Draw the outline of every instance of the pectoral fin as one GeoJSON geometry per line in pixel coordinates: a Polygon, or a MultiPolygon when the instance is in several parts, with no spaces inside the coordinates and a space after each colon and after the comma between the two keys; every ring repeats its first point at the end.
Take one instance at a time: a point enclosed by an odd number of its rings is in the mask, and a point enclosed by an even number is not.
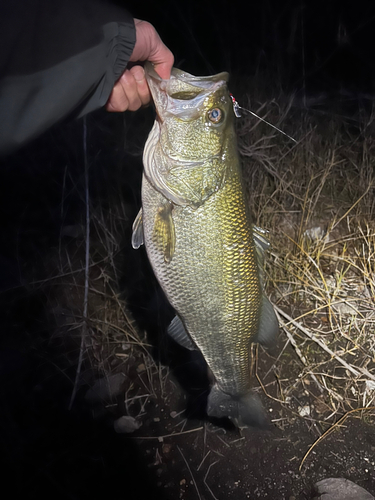
{"type": "Polygon", "coordinates": [[[258,342],[263,345],[269,346],[275,339],[277,335],[279,330],[279,326],[277,318],[275,312],[271,303],[265,295],[263,295],[261,305],[261,312],[258,333],[254,341],[254,342],[258,342]]]}
{"type": "Polygon", "coordinates": [[[137,249],[144,244],[143,224],[142,209],[141,207],[133,223],[132,230],[132,237],[131,241],[133,249],[137,249]]]}
{"type": "Polygon", "coordinates": [[[170,203],[164,205],[158,209],[155,219],[154,229],[155,235],[155,239],[164,257],[164,261],[167,263],[170,263],[173,257],[175,249],[176,238],[175,233],[175,228],[173,219],[172,215],[173,205],[170,203]]]}
{"type": "Polygon", "coordinates": [[[190,350],[194,350],[196,349],[182,322],[180,318],[176,315],[170,324],[167,331],[171,338],[183,347],[190,350]]]}

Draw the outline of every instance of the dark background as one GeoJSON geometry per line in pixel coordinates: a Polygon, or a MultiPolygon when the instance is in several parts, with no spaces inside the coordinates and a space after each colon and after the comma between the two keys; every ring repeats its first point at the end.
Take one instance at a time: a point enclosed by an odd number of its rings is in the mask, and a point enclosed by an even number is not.
{"type": "MultiPolygon", "coordinates": [[[[57,126],[19,152],[0,161],[0,303],[2,315],[0,356],[1,446],[6,452],[2,457],[15,499],[25,494],[29,498],[94,498],[106,496],[136,498],[155,497],[135,445],[126,445],[108,428],[93,422],[90,410],[79,399],[72,412],[67,412],[76,365],[67,366],[58,344],[50,340],[52,326],[46,320],[49,290],[32,284],[48,276],[43,268],[45,256],[59,245],[61,225],[73,225],[82,221],[84,212],[84,178],[83,125],[81,120],[57,126]]],[[[187,2],[171,0],[148,2],[130,0],[122,3],[136,17],[151,22],[174,54],[176,66],[197,75],[229,70],[233,80],[246,82],[253,79],[265,86],[270,100],[282,90],[307,95],[324,92],[334,101],[346,92],[355,97],[372,96],[375,82],[375,7],[373,1],[279,1],[269,0],[248,2],[218,0],[209,2],[195,0],[187,2]]],[[[92,204],[109,197],[119,171],[122,176],[122,195],[129,207],[129,219],[135,216],[140,204],[141,152],[153,119],[152,109],[112,116],[101,109],[88,118],[88,152],[92,204]]],[[[124,244],[124,261],[131,247],[128,240],[124,244]]],[[[134,266],[133,285],[137,287],[138,267],[134,266]]]]}
{"type": "Polygon", "coordinates": [[[369,92],[374,88],[374,55],[375,5],[371,0],[349,1],[312,0],[300,1],[292,0],[280,1],[274,0],[252,1],[227,0],[177,2],[170,0],[155,2],[138,2],[131,0],[125,4],[135,17],[147,20],[154,24],[165,42],[175,54],[176,65],[193,73],[205,74],[225,70],[236,76],[251,76],[259,72],[271,75],[276,86],[282,85],[289,90],[298,90],[305,85],[308,91],[339,89],[343,87],[353,90],[369,92]]]}

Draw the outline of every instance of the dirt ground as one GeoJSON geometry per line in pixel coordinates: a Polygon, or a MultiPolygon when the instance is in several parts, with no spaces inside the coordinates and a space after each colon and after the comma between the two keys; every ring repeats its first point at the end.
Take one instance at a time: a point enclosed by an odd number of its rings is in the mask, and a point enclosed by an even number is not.
{"type": "Polygon", "coordinates": [[[269,430],[248,430],[227,429],[199,420],[187,422],[180,416],[171,419],[171,408],[176,408],[177,414],[184,409],[184,398],[175,398],[173,385],[167,393],[167,406],[159,399],[159,404],[151,406],[156,417],[150,417],[148,410],[145,424],[137,433],[146,436],[163,436],[151,442],[141,439],[140,448],[145,451],[147,461],[158,477],[158,485],[164,489],[166,498],[235,498],[306,499],[311,498],[311,486],[317,481],[326,477],[345,477],[361,485],[374,494],[375,474],[374,459],[375,443],[372,425],[356,419],[348,422],[340,429],[316,446],[300,469],[302,459],[319,435],[313,424],[297,415],[297,407],[302,404],[314,404],[314,398],[304,393],[288,411],[274,400],[262,398],[270,416],[271,424],[269,430]],[[170,436],[181,430],[182,434],[170,436]]]}
{"type": "MultiPolygon", "coordinates": [[[[162,357],[154,349],[154,358],[146,356],[142,349],[129,349],[129,345],[119,342],[105,355],[107,375],[86,365],[82,382],[72,409],[68,410],[76,368],[68,359],[78,359],[77,343],[71,342],[70,353],[65,342],[50,335],[56,325],[49,323],[44,296],[17,291],[16,295],[8,295],[7,314],[2,326],[1,369],[2,432],[3,468],[17,497],[42,498],[52,495],[58,498],[98,498],[103,495],[119,498],[201,499],[230,498],[311,499],[311,486],[318,480],[329,477],[346,477],[375,494],[375,451],[374,418],[356,415],[349,416],[343,424],[315,446],[301,467],[303,457],[327,427],[318,423],[327,409],[312,385],[306,385],[307,390],[296,394],[286,402],[281,402],[274,367],[276,356],[285,344],[283,333],[271,353],[259,352],[257,371],[267,392],[268,398],[254,379],[254,384],[269,415],[269,429],[237,429],[228,422],[207,421],[203,410],[207,389],[206,371],[202,361],[176,346],[164,344],[162,357]],[[114,431],[114,422],[122,415],[131,415],[141,427],[131,434],[119,434],[114,431]],[[108,389],[96,397],[86,398],[96,381],[103,378],[108,381],[108,389]],[[124,376],[119,388],[113,388],[113,378],[123,372],[124,376]],[[312,418],[299,416],[300,408],[310,408],[312,418]]],[[[292,348],[285,348],[280,379],[297,379],[302,367],[292,348]]]]}
{"type": "MultiPolygon", "coordinates": [[[[369,412],[352,413],[328,435],[316,442],[330,426],[325,420],[331,409],[308,376],[301,385],[302,363],[282,332],[271,352],[254,350],[254,385],[269,416],[269,428],[238,430],[228,421],[208,421],[203,409],[208,389],[207,370],[198,355],[188,353],[165,338],[164,331],[172,314],[150,274],[142,252],[132,253],[129,247],[131,222],[139,206],[139,194],[124,191],[128,221],[123,243],[114,253],[121,270],[118,277],[122,294],[120,301],[129,306],[138,332],[145,336],[133,346],[125,332],[103,339],[100,327],[92,320],[90,333],[92,341],[84,360],[78,385],[76,379],[82,321],[84,235],[71,232],[62,237],[61,227],[79,229],[77,222],[83,211],[82,200],[77,196],[82,182],[81,157],[75,148],[68,149],[70,129],[64,129],[66,143],[57,142],[56,137],[42,139],[33,151],[25,152],[0,172],[2,228],[1,243],[1,342],[0,346],[1,454],[4,490],[8,487],[14,497],[68,499],[100,498],[155,499],[247,499],[265,498],[279,500],[310,499],[312,485],[321,478],[346,477],[375,495],[375,449],[374,416],[369,412]],[[131,416],[139,427],[132,434],[115,433],[114,424],[124,415],[131,416]],[[107,381],[107,389],[99,396],[87,397],[99,378],[107,381]],[[45,141],[55,149],[55,162],[49,169],[50,153],[45,141]],[[283,387],[295,380],[295,388],[284,398],[283,387]],[[58,280],[51,280],[57,261],[61,267],[58,280]],[[70,162],[79,166],[67,173],[65,166],[70,162]],[[79,389],[70,410],[73,387],[79,389]],[[73,266],[65,273],[63,261],[73,266]]],[[[91,303],[98,310],[113,299],[99,266],[91,268],[92,286],[96,293],[91,303]]],[[[100,173],[92,182],[93,195],[105,198],[103,176],[108,175],[105,153],[97,153],[93,170],[100,173]]],[[[110,149],[113,130],[102,130],[110,149]]],[[[123,310],[119,308],[117,320],[123,322],[123,310]]],[[[132,154],[138,154],[136,140],[132,154]]]]}
{"type": "MultiPolygon", "coordinates": [[[[75,499],[107,497],[140,499],[144,498],[177,499],[217,499],[228,498],[311,499],[311,486],[318,480],[329,477],[346,477],[375,494],[375,439],[372,419],[349,417],[343,425],[315,446],[300,469],[302,459],[321,433],[315,423],[298,415],[298,406],[316,406],[317,401],[313,394],[300,394],[288,407],[260,394],[270,418],[269,430],[246,429],[238,430],[226,422],[211,422],[193,415],[199,411],[196,399],[203,389],[195,386],[190,394],[182,390],[176,376],[165,367],[145,367],[142,354],[130,360],[135,370],[126,377],[115,398],[88,402],[85,396],[93,384],[82,385],[72,410],[68,410],[74,372],[73,367],[61,370],[65,353],[55,351],[50,341],[29,344],[26,337],[20,345],[20,335],[25,325],[20,319],[16,326],[14,315],[7,328],[13,337],[1,350],[2,364],[2,458],[5,484],[12,488],[15,497],[42,498],[50,497],[75,499]],[[114,431],[113,422],[122,414],[133,416],[142,426],[132,434],[119,434],[114,431]],[[124,407],[124,395],[130,403],[124,407]]],[[[266,358],[266,362],[258,370],[263,372],[272,365],[272,358],[266,358]]],[[[28,330],[41,320],[29,316],[28,330]]],[[[294,366],[286,367],[285,376],[294,373],[294,366]]],[[[119,363],[115,371],[122,372],[119,363]]],[[[87,374],[88,379],[98,374],[87,374]]]]}

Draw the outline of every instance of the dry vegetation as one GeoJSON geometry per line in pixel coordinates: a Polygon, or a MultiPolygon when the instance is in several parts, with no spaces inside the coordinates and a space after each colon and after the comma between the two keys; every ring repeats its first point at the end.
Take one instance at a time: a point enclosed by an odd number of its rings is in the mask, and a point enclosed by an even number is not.
{"type": "Polygon", "coordinates": [[[314,403],[307,407],[299,406],[298,413],[319,423],[321,431],[346,412],[361,408],[373,409],[375,404],[375,220],[374,116],[371,110],[363,110],[350,118],[316,110],[298,109],[294,98],[285,101],[285,106],[279,105],[285,100],[281,97],[277,102],[263,103],[258,109],[254,98],[242,103],[243,108],[249,107],[296,139],[296,144],[247,114],[239,128],[240,150],[244,160],[244,173],[256,224],[269,230],[272,251],[267,263],[268,289],[278,313],[282,331],[285,336],[285,345],[274,364],[276,393],[283,405],[292,406],[294,396],[304,394],[313,395],[314,403]],[[292,378],[283,376],[291,362],[283,353],[288,342],[292,345],[299,360],[292,378]]]}
{"type": "MultiPolygon", "coordinates": [[[[341,115],[298,107],[294,98],[280,98],[271,102],[255,97],[237,97],[242,107],[251,109],[296,139],[296,144],[252,116],[244,115],[238,123],[239,148],[244,164],[244,176],[255,224],[268,230],[272,248],[266,266],[268,292],[279,316],[281,332],[278,350],[267,373],[258,362],[257,377],[264,392],[284,407],[318,425],[320,435],[342,416],[353,410],[375,407],[375,259],[375,172],[373,163],[375,144],[373,116],[370,110],[359,110],[348,119],[341,115]],[[303,394],[313,398],[314,403],[303,404],[303,394]],[[294,347],[293,360],[286,348],[289,343],[294,347]]],[[[168,371],[155,362],[145,331],[140,331],[132,318],[119,287],[123,238],[132,223],[119,191],[107,203],[89,203],[81,239],[74,240],[74,253],[80,257],[71,258],[71,248],[59,248],[60,276],[54,279],[57,300],[52,308],[60,326],[59,336],[64,336],[69,331],[81,347],[72,400],[82,384],[93,384],[98,372],[106,379],[116,373],[124,373],[125,405],[128,413],[140,421],[147,401],[157,392],[163,395],[168,371]],[[85,238],[89,220],[92,234],[85,238]],[[61,295],[67,297],[61,312],[61,295]]],[[[369,411],[356,414],[370,418],[369,411]]],[[[112,396],[107,389],[108,402],[112,396]]]]}

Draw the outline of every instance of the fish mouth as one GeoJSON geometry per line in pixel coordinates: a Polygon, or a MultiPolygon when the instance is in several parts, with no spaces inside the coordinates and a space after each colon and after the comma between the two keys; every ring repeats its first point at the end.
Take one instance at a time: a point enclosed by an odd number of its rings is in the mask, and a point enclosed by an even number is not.
{"type": "Polygon", "coordinates": [[[151,62],[147,61],[144,66],[146,77],[152,78],[159,82],[165,82],[166,86],[172,80],[179,80],[189,84],[194,85],[202,89],[206,89],[212,87],[212,84],[216,82],[222,82],[227,83],[229,79],[229,73],[225,72],[221,72],[217,74],[208,76],[195,76],[185,71],[183,71],[177,68],[173,67],[171,73],[171,77],[169,80],[165,80],[160,77],[155,70],[153,65],[151,62]]]}
{"type": "MultiPolygon", "coordinates": [[[[157,191],[170,201],[176,205],[197,207],[212,193],[206,185],[202,195],[202,185],[196,192],[188,186],[186,179],[187,171],[197,169],[205,170],[197,176],[205,180],[217,161],[221,161],[224,155],[222,146],[206,151],[204,147],[200,148],[199,154],[191,154],[186,150],[175,145],[169,136],[169,123],[176,118],[180,122],[189,122],[200,118],[206,113],[207,99],[212,93],[225,86],[229,77],[228,73],[220,73],[216,75],[203,77],[196,77],[173,67],[170,79],[162,79],[156,72],[151,63],[146,63],[145,68],[146,77],[154,103],[157,116],[144,150],[143,160],[145,176],[157,191]],[[157,150],[157,160],[154,159],[157,150]],[[206,196],[209,190],[210,194],[206,196]]],[[[216,180],[214,191],[218,189],[216,180]]]]}
{"type": "Polygon", "coordinates": [[[167,116],[174,116],[184,121],[188,121],[198,117],[202,109],[203,103],[207,96],[214,92],[219,88],[227,83],[229,76],[228,72],[223,72],[209,76],[195,76],[176,68],[172,68],[170,79],[162,79],[156,72],[153,65],[147,61],[144,67],[147,82],[149,86],[154,102],[158,119],[162,124],[167,116]]]}

